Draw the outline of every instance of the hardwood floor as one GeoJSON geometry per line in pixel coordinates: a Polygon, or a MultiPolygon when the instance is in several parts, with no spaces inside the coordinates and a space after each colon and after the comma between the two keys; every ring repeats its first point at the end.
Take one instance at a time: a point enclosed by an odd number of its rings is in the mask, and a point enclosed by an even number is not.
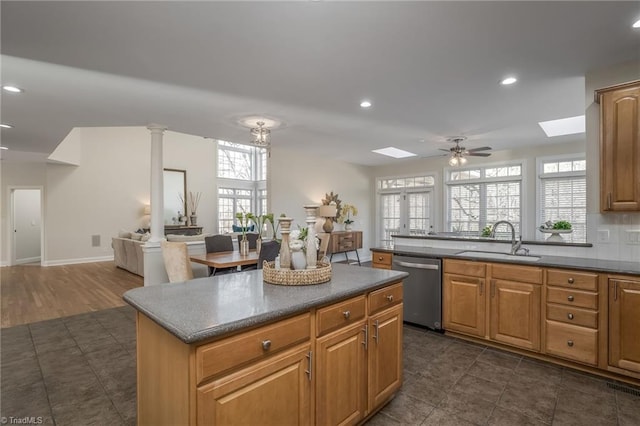
{"type": "Polygon", "coordinates": [[[126,305],[121,296],[128,290],[143,285],[143,278],[115,267],[113,261],[49,267],[41,267],[37,265],[22,265],[0,268],[1,327],[3,328],[45,320],[63,317],[126,305]]]}

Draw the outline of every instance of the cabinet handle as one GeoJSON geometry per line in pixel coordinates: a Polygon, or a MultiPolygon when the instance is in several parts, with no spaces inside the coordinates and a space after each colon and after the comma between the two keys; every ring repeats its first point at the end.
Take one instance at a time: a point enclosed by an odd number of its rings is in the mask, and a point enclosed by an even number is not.
{"type": "Polygon", "coordinates": [[[607,210],[609,210],[611,209],[612,201],[612,194],[610,191],[607,196],[607,210]]]}
{"type": "Polygon", "coordinates": [[[367,324],[365,324],[362,330],[364,333],[364,341],[361,343],[364,345],[365,351],[368,350],[368,328],[367,324]]]}
{"type": "Polygon", "coordinates": [[[394,298],[393,295],[388,295],[387,294],[386,299],[388,302],[392,302],[394,298]]]}
{"type": "Polygon", "coordinates": [[[492,279],[491,281],[490,279],[491,291],[491,296],[492,298],[495,297],[495,292],[496,280],[492,279]]]}
{"type": "Polygon", "coordinates": [[[572,277],[571,277],[568,279],[568,283],[571,284],[575,283],[574,282],[574,278],[572,277]]]}
{"type": "Polygon", "coordinates": [[[313,365],[312,360],[313,354],[310,350],[306,356],[308,359],[308,369],[304,371],[307,373],[309,381],[312,381],[312,367],[313,365]]]}
{"type": "Polygon", "coordinates": [[[382,261],[383,259],[382,255],[381,257],[380,255],[378,258],[378,261],[382,261]]]}
{"type": "Polygon", "coordinates": [[[343,315],[345,319],[349,319],[350,317],[350,311],[348,310],[346,311],[345,312],[344,310],[343,315]]]}
{"type": "Polygon", "coordinates": [[[614,281],[614,301],[617,301],[618,297],[618,282],[616,281],[614,281]]]}
{"type": "Polygon", "coordinates": [[[264,340],[262,343],[262,347],[264,351],[268,351],[270,349],[271,345],[271,341],[269,340],[264,340]]]}
{"type": "Polygon", "coordinates": [[[479,282],[480,283],[479,288],[479,295],[481,296],[483,295],[484,285],[484,280],[482,279],[480,279],[479,282]]]}
{"type": "Polygon", "coordinates": [[[568,340],[567,343],[567,344],[569,347],[573,347],[574,343],[572,340],[568,340]]]}
{"type": "Polygon", "coordinates": [[[379,322],[377,319],[374,323],[374,333],[373,338],[376,342],[377,345],[378,343],[378,336],[379,322]]]}
{"type": "Polygon", "coordinates": [[[573,320],[574,318],[574,314],[570,313],[568,313],[567,317],[569,318],[567,319],[573,320]]]}
{"type": "Polygon", "coordinates": [[[573,295],[569,295],[567,298],[568,301],[572,302],[574,301],[574,297],[573,295]]]}

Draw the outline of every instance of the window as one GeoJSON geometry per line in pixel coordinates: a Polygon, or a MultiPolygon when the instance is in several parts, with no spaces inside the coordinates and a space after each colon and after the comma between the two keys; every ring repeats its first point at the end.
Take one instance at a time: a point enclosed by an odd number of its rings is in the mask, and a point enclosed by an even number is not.
{"type": "Polygon", "coordinates": [[[431,203],[432,191],[435,181],[434,176],[415,176],[415,177],[379,179],[377,184],[378,200],[380,211],[378,226],[379,238],[382,244],[391,243],[391,236],[396,234],[415,235],[426,235],[431,228],[432,219],[432,207],[431,203]]]}
{"type": "MultiPolygon", "coordinates": [[[[575,155],[570,157],[538,158],[538,176],[539,180],[538,191],[538,226],[547,221],[555,222],[561,220],[569,221],[572,225],[572,233],[563,235],[564,240],[572,242],[586,242],[586,161],[583,155],[575,155]]],[[[537,232],[536,239],[544,240],[548,235],[537,232]]]]}
{"type": "Polygon", "coordinates": [[[236,223],[235,214],[251,212],[258,215],[267,213],[267,197],[266,182],[268,153],[265,149],[223,141],[218,141],[218,233],[232,232],[232,225],[236,223]]]}
{"type": "MultiPolygon", "coordinates": [[[[512,165],[481,167],[470,169],[451,169],[447,171],[447,185],[448,213],[446,227],[448,231],[467,235],[478,236],[483,228],[500,220],[506,220],[513,223],[516,233],[520,233],[521,221],[521,206],[522,164],[510,164],[512,165]]],[[[510,238],[511,234],[508,227],[500,227],[496,235],[510,238]]]]}

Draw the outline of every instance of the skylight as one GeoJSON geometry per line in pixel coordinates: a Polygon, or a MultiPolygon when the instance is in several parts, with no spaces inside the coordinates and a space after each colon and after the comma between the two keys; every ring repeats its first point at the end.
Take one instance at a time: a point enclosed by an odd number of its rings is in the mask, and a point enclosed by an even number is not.
{"type": "Polygon", "coordinates": [[[391,157],[396,158],[403,158],[416,156],[416,154],[406,151],[393,147],[388,147],[380,149],[374,150],[372,152],[391,157]]]}
{"type": "Polygon", "coordinates": [[[585,131],[585,115],[573,117],[542,122],[538,123],[548,137],[553,137],[573,134],[584,133],[585,131]]]}

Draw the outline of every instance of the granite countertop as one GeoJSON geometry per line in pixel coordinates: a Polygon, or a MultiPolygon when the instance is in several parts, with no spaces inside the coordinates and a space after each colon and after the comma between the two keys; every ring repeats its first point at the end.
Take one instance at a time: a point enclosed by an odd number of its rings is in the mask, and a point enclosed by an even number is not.
{"type": "Polygon", "coordinates": [[[371,250],[411,256],[437,258],[446,258],[468,260],[495,263],[506,263],[537,266],[565,268],[614,273],[640,275],[640,262],[621,261],[586,258],[541,255],[539,261],[533,261],[519,260],[517,255],[513,259],[494,259],[472,256],[461,256],[455,254],[464,251],[470,251],[462,249],[432,248],[396,245],[392,247],[388,246],[373,248],[371,250]]]}
{"type": "Polygon", "coordinates": [[[220,336],[265,323],[367,292],[379,288],[409,275],[403,272],[336,264],[332,264],[332,280],[327,283],[305,286],[283,286],[264,283],[261,270],[230,274],[192,280],[184,283],[164,284],[138,288],[127,291],[122,297],[125,301],[160,325],[185,343],[193,343],[220,336]]]}

